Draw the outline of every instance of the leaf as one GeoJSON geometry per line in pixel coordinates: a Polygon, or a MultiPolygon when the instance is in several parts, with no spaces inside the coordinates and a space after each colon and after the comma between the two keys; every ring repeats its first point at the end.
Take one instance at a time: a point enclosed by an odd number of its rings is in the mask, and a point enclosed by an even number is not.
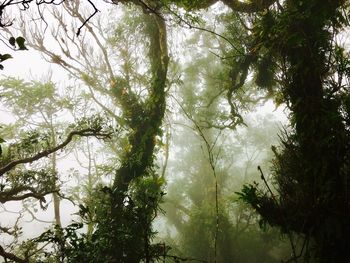
{"type": "Polygon", "coordinates": [[[9,54],[7,54],[1,55],[0,53],[0,61],[2,62],[8,59],[12,58],[13,57],[9,54]]]}
{"type": "Polygon", "coordinates": [[[25,39],[24,38],[20,36],[21,37],[17,37],[16,40],[16,42],[19,46],[23,46],[25,41],[25,39]]]}
{"type": "Polygon", "coordinates": [[[20,36],[21,37],[18,37],[16,38],[16,42],[19,47],[19,50],[27,50],[27,49],[24,43],[25,41],[25,39],[24,38],[20,36]]]}
{"type": "Polygon", "coordinates": [[[9,39],[9,42],[14,48],[16,44],[16,39],[13,37],[12,37],[9,39]]]}

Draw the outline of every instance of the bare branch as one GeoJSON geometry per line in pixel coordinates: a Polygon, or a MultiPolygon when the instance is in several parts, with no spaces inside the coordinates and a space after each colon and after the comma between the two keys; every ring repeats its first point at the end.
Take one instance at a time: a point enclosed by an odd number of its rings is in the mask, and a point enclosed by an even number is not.
{"type": "Polygon", "coordinates": [[[91,0],[88,0],[89,4],[94,8],[94,12],[86,19],[84,20],[82,24],[78,29],[77,33],[76,34],[78,37],[80,34],[81,30],[91,18],[97,14],[98,11],[99,13],[99,11],[91,0]]]}
{"type": "Polygon", "coordinates": [[[216,223],[214,241],[214,262],[216,263],[217,261],[217,245],[219,230],[219,203],[218,199],[219,195],[218,190],[218,179],[216,169],[216,163],[218,158],[218,154],[215,159],[214,153],[213,151],[216,143],[221,132],[219,133],[217,138],[213,141],[215,142],[211,144],[206,136],[203,131],[203,129],[198,123],[184,108],[174,96],[173,97],[174,99],[178,104],[184,113],[187,118],[192,122],[195,127],[196,131],[197,129],[197,134],[201,137],[204,142],[207,152],[208,156],[208,160],[213,173],[214,178],[215,190],[215,203],[216,223]]]}

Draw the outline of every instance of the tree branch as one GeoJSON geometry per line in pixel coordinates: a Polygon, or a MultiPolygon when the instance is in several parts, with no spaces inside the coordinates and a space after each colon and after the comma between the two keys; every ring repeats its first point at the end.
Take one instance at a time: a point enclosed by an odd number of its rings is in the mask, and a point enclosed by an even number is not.
{"type": "Polygon", "coordinates": [[[20,186],[6,191],[0,192],[0,203],[4,203],[10,201],[18,201],[23,200],[27,198],[32,197],[39,200],[41,202],[45,203],[46,201],[44,197],[46,195],[51,193],[56,192],[56,189],[48,190],[43,192],[39,190],[40,191],[38,191],[32,187],[28,186],[20,186]],[[28,192],[21,194],[19,193],[27,191],[29,191],[28,192]]]}
{"type": "Polygon", "coordinates": [[[99,11],[91,0],[87,0],[92,7],[94,8],[94,12],[86,19],[84,20],[82,24],[78,29],[77,33],[76,34],[78,37],[80,34],[81,30],[91,18],[97,14],[98,11],[99,13],[99,11]]]}
{"type": "Polygon", "coordinates": [[[0,256],[2,256],[5,260],[5,262],[7,262],[7,258],[8,259],[15,262],[22,263],[29,263],[29,260],[28,259],[24,259],[20,258],[13,254],[5,251],[3,247],[1,245],[0,248],[0,256]]]}
{"type": "Polygon", "coordinates": [[[223,3],[229,7],[234,11],[245,13],[253,13],[261,11],[268,8],[269,7],[274,4],[278,0],[256,0],[252,1],[242,2],[238,0],[222,0],[223,3]]]}
{"type": "MultiPolygon", "coordinates": [[[[221,0],[223,3],[234,11],[244,13],[253,13],[261,11],[268,8],[275,3],[279,1],[275,0],[259,0],[243,1],[245,2],[238,0],[221,0]]],[[[185,4],[187,8],[190,8],[191,10],[202,9],[206,9],[220,1],[218,0],[205,0],[201,1],[192,1],[196,3],[192,3],[189,0],[189,4],[185,4]]],[[[127,0],[123,0],[123,2],[134,2],[135,4],[135,0],[127,0]]],[[[177,5],[179,1],[173,1],[171,2],[177,5]]],[[[143,2],[140,0],[136,0],[138,2],[143,2]]],[[[115,3],[118,1],[114,0],[113,2],[115,3]]]]}
{"type": "Polygon", "coordinates": [[[15,167],[20,164],[24,164],[29,163],[36,161],[53,153],[63,148],[71,142],[74,136],[79,136],[84,137],[91,136],[106,137],[106,138],[110,137],[111,133],[104,133],[99,130],[101,129],[96,129],[88,128],[78,131],[73,131],[69,133],[65,141],[53,148],[45,150],[33,156],[26,158],[15,160],[9,163],[0,169],[0,176],[11,170],[15,167]]]}

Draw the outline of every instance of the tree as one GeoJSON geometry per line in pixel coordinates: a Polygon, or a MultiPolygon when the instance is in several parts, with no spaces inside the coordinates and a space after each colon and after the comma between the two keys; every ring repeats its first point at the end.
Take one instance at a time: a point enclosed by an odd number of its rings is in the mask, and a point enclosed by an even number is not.
{"type": "MultiPolygon", "coordinates": [[[[347,95],[345,91],[348,83],[346,71],[348,60],[343,48],[336,42],[336,36],[347,24],[346,13],[347,1],[326,1],[321,4],[315,1],[287,1],[280,3],[273,1],[263,1],[260,6],[253,2],[233,5],[231,1],[223,1],[234,11],[254,13],[247,30],[251,30],[247,51],[240,62],[238,70],[240,77],[234,86],[236,89],[245,80],[249,68],[255,65],[257,74],[256,79],[260,87],[268,87],[276,81],[280,84],[279,91],[290,110],[293,131],[282,139],[282,150],[276,153],[276,163],[275,170],[279,195],[275,196],[271,189],[267,192],[259,191],[253,184],[243,189],[243,198],[251,204],[269,224],[280,226],[286,232],[295,232],[305,236],[307,246],[310,239],[314,242],[314,254],[318,262],[338,262],[350,257],[348,253],[349,249],[347,240],[349,231],[347,223],[349,214],[348,199],[348,172],[347,167],[348,149],[347,95]]],[[[190,8],[202,7],[199,3],[188,7],[190,8]]],[[[263,173],[260,169],[264,184],[268,187],[263,173]]],[[[294,253],[292,260],[296,260],[299,255],[294,253]]],[[[235,73],[233,81],[237,80],[235,73]]]]}
{"type": "MultiPolygon", "coordinates": [[[[171,148],[166,176],[169,180],[165,201],[163,205],[169,234],[166,239],[167,243],[172,247],[171,254],[206,262],[278,262],[271,255],[271,251],[281,242],[274,231],[259,231],[258,217],[245,206],[232,202],[237,198],[233,191],[238,191],[242,183],[258,178],[254,176],[256,164],[265,164],[273,137],[277,132],[267,118],[260,121],[258,116],[252,120],[247,116],[243,117],[248,127],[236,129],[229,112],[229,107],[223,107],[226,99],[223,93],[230,82],[225,74],[229,72],[226,65],[222,65],[220,58],[212,53],[206,52],[217,40],[211,35],[193,34],[183,49],[184,56],[191,58],[181,65],[183,74],[181,83],[177,84],[177,90],[173,89],[170,98],[170,104],[175,103],[171,108],[171,143],[175,149],[171,148]],[[200,38],[202,42],[201,48],[197,47],[200,38]]],[[[256,103],[252,98],[260,96],[259,91],[254,94],[252,90],[247,97],[236,94],[235,102],[245,109],[251,108],[256,103]]],[[[252,89],[248,83],[246,89],[252,89]]],[[[210,21],[215,20],[210,17],[210,21]]]]}
{"type": "MultiPolygon", "coordinates": [[[[43,83],[32,81],[34,82],[26,82],[22,80],[11,78],[0,81],[0,91],[2,95],[2,103],[12,114],[17,120],[13,125],[18,128],[25,126],[45,132],[47,137],[47,143],[52,147],[57,146],[57,141],[59,141],[59,132],[65,126],[63,122],[58,123],[57,119],[60,114],[62,115],[73,106],[73,101],[67,97],[60,97],[54,84],[50,81],[43,83]]],[[[50,157],[50,169],[55,176],[53,179],[56,183],[55,189],[60,189],[59,182],[57,164],[57,155],[55,151],[50,157]]],[[[57,193],[53,193],[55,224],[61,226],[60,211],[60,198],[57,193]]]]}
{"type": "MultiPolygon", "coordinates": [[[[349,245],[347,241],[350,230],[349,226],[348,169],[347,165],[348,155],[349,101],[347,93],[348,83],[348,56],[344,48],[337,41],[337,36],[348,24],[347,13],[348,1],[338,0],[320,2],[315,0],[285,1],[281,3],[275,0],[253,1],[224,0],[223,3],[233,12],[232,16],[239,16],[246,34],[244,40],[239,43],[233,29],[237,29],[234,23],[228,23],[226,35],[221,37],[230,43],[231,47],[226,49],[223,53],[226,63],[231,66],[230,75],[231,84],[225,88],[231,116],[236,121],[243,123],[234,101],[234,95],[242,91],[250,73],[254,71],[256,84],[267,93],[274,94],[277,101],[286,103],[291,113],[290,117],[292,131],[283,135],[281,149],[272,148],[275,153],[275,169],[277,193],[272,191],[261,168],[262,181],[269,191],[260,190],[254,185],[249,185],[242,189],[242,198],[252,205],[268,223],[279,227],[287,233],[296,233],[305,237],[305,247],[312,239],[314,255],[319,262],[340,262],[345,258],[349,258],[349,245]]],[[[165,14],[175,13],[175,17],[187,25],[193,26],[175,8],[183,8],[191,13],[210,6],[219,1],[125,1],[112,2],[140,6],[148,19],[140,20],[140,25],[148,42],[149,53],[148,60],[149,71],[146,99],[141,99],[131,87],[129,78],[118,78],[111,68],[107,68],[111,90],[122,111],[126,126],[130,132],[127,137],[129,148],[125,152],[116,171],[116,176],[107,199],[106,207],[110,207],[110,213],[104,214],[104,218],[116,219],[110,227],[104,228],[110,221],[101,223],[97,233],[104,235],[111,232],[116,237],[121,231],[120,226],[130,227],[116,215],[125,213],[125,217],[138,206],[125,205],[124,201],[135,182],[142,188],[145,182],[141,178],[158,178],[152,172],[154,160],[155,137],[160,135],[160,130],[165,108],[165,90],[168,60],[166,34],[165,14]]],[[[145,248],[141,252],[123,257],[124,241],[113,240],[107,234],[107,249],[105,253],[111,262],[119,262],[123,260],[141,260],[150,261],[149,238],[150,231],[148,222],[140,232],[144,234],[144,238],[136,240],[145,248]],[[112,250],[117,246],[118,252],[112,255],[112,250]]],[[[51,59],[74,73],[82,73],[60,57],[51,54],[51,59]]],[[[62,2],[73,10],[83,24],[90,31],[87,22],[92,16],[80,17],[77,5],[62,2]]],[[[83,75],[87,83],[96,79],[83,75]]],[[[147,223],[155,212],[147,213],[147,223]]],[[[294,250],[293,261],[299,257],[294,250]]]]}
{"type": "MultiPolygon", "coordinates": [[[[67,134],[65,139],[53,146],[50,145],[50,136],[46,134],[35,131],[25,131],[17,141],[10,144],[4,143],[3,151],[0,157],[0,176],[3,178],[1,187],[0,202],[3,204],[10,201],[18,201],[33,198],[39,201],[42,208],[44,208],[46,201],[45,197],[49,194],[55,193],[59,194],[59,189],[57,189],[56,176],[55,171],[46,167],[45,163],[39,164],[44,158],[64,148],[77,136],[83,137],[90,136],[94,136],[100,138],[108,138],[112,133],[104,128],[101,122],[92,119],[89,121],[82,121],[75,126],[71,126],[67,134]],[[37,162],[36,167],[31,168],[29,164],[37,162]]],[[[4,250],[1,246],[0,255],[6,260],[8,259],[17,262],[29,262],[29,259],[32,255],[27,251],[24,258],[19,257],[12,253],[4,250]]],[[[17,235],[17,231],[13,231],[6,228],[1,228],[7,232],[5,233],[17,235]]]]}
{"type": "MultiPolygon", "coordinates": [[[[161,136],[161,124],[165,109],[165,84],[168,61],[165,25],[163,20],[154,14],[145,14],[135,9],[136,13],[132,16],[142,24],[137,24],[140,36],[147,41],[140,47],[149,52],[140,65],[149,69],[144,73],[138,73],[142,71],[132,64],[133,55],[128,48],[120,47],[112,38],[106,43],[99,32],[89,25],[88,29],[91,37],[97,44],[103,59],[93,65],[97,52],[91,54],[86,45],[76,46],[84,64],[70,55],[70,47],[65,41],[61,42],[65,57],[61,57],[49,51],[39,38],[34,39],[37,48],[42,50],[51,57],[52,61],[60,65],[74,76],[81,79],[89,89],[91,98],[108,114],[112,116],[123,127],[125,135],[122,142],[124,146],[114,165],[115,174],[113,181],[96,189],[95,197],[100,201],[85,209],[95,210],[97,219],[96,229],[90,239],[86,239],[84,247],[71,256],[71,260],[81,261],[83,257],[95,262],[136,262],[142,259],[149,261],[160,255],[151,245],[152,229],[152,222],[157,212],[159,202],[162,196],[162,181],[156,173],[153,162],[154,156],[154,148],[157,143],[157,137],[161,136]],[[111,66],[115,58],[108,55],[107,48],[101,43],[119,48],[124,56],[122,75],[117,74],[118,69],[111,66]],[[99,98],[100,94],[112,102],[111,107],[99,98]],[[98,68],[103,63],[104,69],[98,68]],[[103,75],[97,74],[103,71],[103,75]]],[[[64,4],[65,10],[83,20],[79,12],[79,1],[64,4]]],[[[61,35],[67,42],[71,40],[68,35],[61,35]]],[[[58,12],[52,14],[62,23],[58,12]]],[[[116,30],[115,35],[120,33],[116,30]]],[[[127,42],[128,37],[124,36],[127,42]]]]}
{"type": "MultiPolygon", "coordinates": [[[[251,185],[243,189],[243,198],[251,204],[269,224],[279,226],[286,232],[295,232],[304,236],[306,249],[310,240],[314,243],[313,250],[318,262],[339,262],[349,257],[348,236],[348,226],[346,222],[349,216],[347,180],[348,176],[347,163],[348,150],[347,95],[345,91],[347,86],[345,68],[347,57],[337,43],[335,36],[347,23],[343,11],[346,7],[347,1],[328,1],[321,3],[314,1],[302,1],[298,3],[286,0],[281,7],[271,9],[257,17],[253,30],[255,44],[252,53],[263,57],[256,57],[257,62],[268,59],[281,69],[281,90],[284,100],[290,109],[293,131],[282,137],[281,149],[275,153],[275,172],[278,190],[277,195],[270,191],[266,193],[251,185]],[[315,17],[314,13],[323,14],[315,17]]],[[[296,260],[299,254],[295,253],[292,260],[296,260]]],[[[273,70],[276,77],[278,69],[273,70]]]]}

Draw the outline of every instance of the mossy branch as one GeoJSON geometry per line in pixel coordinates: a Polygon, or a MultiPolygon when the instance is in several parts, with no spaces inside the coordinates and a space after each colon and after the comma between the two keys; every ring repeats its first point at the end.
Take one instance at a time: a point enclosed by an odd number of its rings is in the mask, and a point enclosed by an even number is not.
{"type": "Polygon", "coordinates": [[[1,176],[15,168],[18,165],[22,164],[31,163],[49,155],[62,149],[68,145],[73,139],[76,136],[86,137],[90,136],[101,137],[106,137],[104,138],[110,137],[111,133],[106,133],[98,129],[86,128],[86,129],[75,131],[70,132],[65,140],[60,144],[50,149],[47,149],[29,157],[12,161],[3,167],[0,168],[0,176],[1,176]]]}

